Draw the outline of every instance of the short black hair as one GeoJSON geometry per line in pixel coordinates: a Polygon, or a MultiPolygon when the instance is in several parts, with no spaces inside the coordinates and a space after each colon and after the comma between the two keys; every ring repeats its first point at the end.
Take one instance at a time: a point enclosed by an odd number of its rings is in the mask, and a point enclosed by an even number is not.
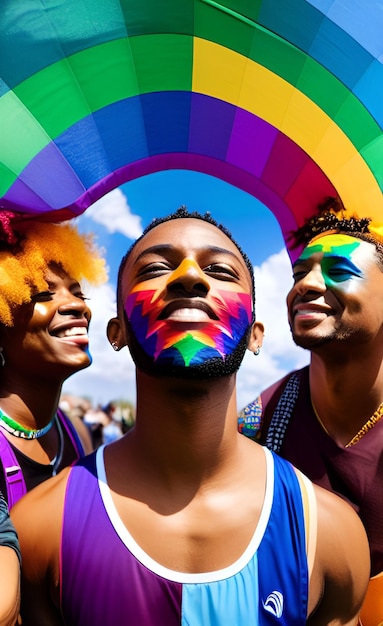
{"type": "Polygon", "coordinates": [[[323,203],[319,204],[317,213],[305,221],[303,225],[291,233],[289,239],[293,248],[300,246],[305,246],[315,237],[330,231],[349,235],[353,237],[358,238],[374,245],[377,253],[379,267],[383,272],[383,243],[375,238],[369,227],[371,218],[359,218],[356,216],[346,216],[344,207],[339,198],[333,197],[328,197],[323,203]]]}
{"type": "MultiPolygon", "coordinates": [[[[122,274],[127,261],[132,251],[140,240],[149,232],[159,225],[174,219],[190,218],[202,220],[214,226],[223,232],[233,243],[237,248],[241,255],[249,272],[251,278],[253,303],[255,304],[255,290],[254,271],[253,266],[248,256],[242,249],[240,245],[236,242],[231,233],[225,226],[214,219],[209,212],[203,214],[196,211],[189,211],[183,204],[174,212],[162,217],[154,218],[146,227],[140,237],[135,240],[121,260],[118,272],[117,291],[117,297],[118,311],[121,304],[120,299],[122,274]]],[[[254,315],[255,315],[255,306],[254,305],[254,315]]]]}

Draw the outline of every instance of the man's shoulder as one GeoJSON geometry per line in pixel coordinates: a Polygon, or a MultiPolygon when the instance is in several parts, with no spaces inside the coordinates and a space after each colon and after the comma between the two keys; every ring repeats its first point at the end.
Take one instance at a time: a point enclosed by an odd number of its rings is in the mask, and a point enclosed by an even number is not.
{"type": "Polygon", "coordinates": [[[11,518],[18,534],[22,557],[22,564],[24,580],[30,580],[39,584],[48,571],[53,572],[54,578],[59,579],[59,560],[63,514],[63,508],[68,477],[71,468],[66,468],[56,476],[45,481],[31,490],[17,502],[11,510],[11,518]]]}
{"type": "MultiPolygon", "coordinates": [[[[316,496],[318,511],[318,535],[322,534],[322,540],[323,549],[327,549],[330,544],[333,544],[333,550],[336,551],[336,545],[340,545],[340,551],[347,557],[351,551],[357,551],[359,546],[361,559],[369,560],[369,554],[368,541],[365,529],[360,518],[353,508],[342,498],[336,494],[318,485],[313,484],[316,496]]],[[[332,561],[331,551],[329,557],[332,561]]]]}
{"type": "Polygon", "coordinates": [[[367,587],[370,572],[369,549],[366,534],[361,521],[358,516],[348,503],[333,493],[317,485],[313,485],[317,506],[317,537],[313,571],[310,580],[311,605],[314,609],[312,613],[314,619],[313,624],[329,623],[329,616],[334,617],[334,601],[340,618],[350,617],[359,613],[367,587]],[[324,595],[323,593],[323,580],[327,581],[324,595]]]}
{"type": "Polygon", "coordinates": [[[358,545],[361,551],[361,557],[365,556],[369,553],[367,536],[363,525],[358,515],[348,502],[336,494],[320,486],[313,483],[313,487],[317,503],[318,519],[318,547],[326,553],[329,547],[332,543],[333,554],[330,550],[327,556],[328,560],[333,562],[333,557],[336,552],[336,547],[339,546],[339,552],[338,557],[340,558],[342,554],[347,557],[351,550],[357,550],[358,545]]]}
{"type": "Polygon", "coordinates": [[[26,511],[29,519],[32,515],[37,518],[42,517],[49,511],[49,518],[52,519],[58,510],[62,511],[57,505],[63,501],[65,495],[66,487],[71,468],[67,467],[61,471],[58,475],[51,478],[41,483],[24,495],[14,506],[11,511],[11,516],[15,523],[23,523],[26,511]]]}

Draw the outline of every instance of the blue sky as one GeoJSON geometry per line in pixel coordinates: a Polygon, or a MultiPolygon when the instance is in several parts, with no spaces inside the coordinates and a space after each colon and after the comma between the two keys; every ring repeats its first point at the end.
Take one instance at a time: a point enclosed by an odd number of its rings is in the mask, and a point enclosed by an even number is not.
{"type": "Polygon", "coordinates": [[[228,228],[254,264],[257,300],[257,318],[265,324],[265,341],[260,355],[256,357],[248,351],[238,374],[237,395],[238,408],[242,408],[264,388],[292,369],[308,363],[308,354],[295,346],[291,339],[286,318],[285,297],[291,283],[291,267],[277,220],[271,212],[255,198],[222,181],[203,174],[186,171],[165,171],[132,181],[115,190],[90,207],[77,221],[80,231],[96,233],[98,245],[104,248],[109,272],[109,283],[101,287],[90,289],[90,304],[93,314],[90,332],[90,346],[93,362],[88,369],[74,375],[64,385],[63,392],[90,398],[94,405],[112,400],[125,399],[135,402],[135,380],[134,367],[127,349],[115,354],[106,339],[105,330],[108,319],[115,314],[115,294],[117,271],[120,260],[132,242],[153,218],[168,214],[183,204],[190,210],[208,211],[228,228]]]}

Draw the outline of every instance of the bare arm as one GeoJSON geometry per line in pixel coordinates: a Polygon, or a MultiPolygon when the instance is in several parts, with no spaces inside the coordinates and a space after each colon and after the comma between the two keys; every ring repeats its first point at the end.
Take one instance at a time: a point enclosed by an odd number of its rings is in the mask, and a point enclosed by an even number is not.
{"type": "Polygon", "coordinates": [[[368,542],[363,526],[359,518],[348,504],[336,496],[323,489],[316,487],[318,506],[318,540],[313,572],[310,583],[310,598],[316,598],[317,602],[307,621],[307,626],[356,626],[358,622],[358,616],[367,588],[370,570],[370,562],[368,542]]]}
{"type": "Polygon", "coordinates": [[[16,622],[19,613],[20,595],[20,565],[18,557],[14,549],[7,546],[0,546],[0,626],[13,626],[16,622]]]}
{"type": "Polygon", "coordinates": [[[15,529],[10,519],[7,504],[0,491],[0,626],[13,626],[18,616],[20,603],[20,551],[18,539],[15,529]]]}
{"type": "Polygon", "coordinates": [[[31,491],[25,496],[12,508],[11,516],[18,532],[22,556],[21,599],[21,614],[23,626],[63,626],[63,620],[59,606],[59,556],[63,503],[68,470],[64,470],[59,475],[43,483],[31,491]]]}

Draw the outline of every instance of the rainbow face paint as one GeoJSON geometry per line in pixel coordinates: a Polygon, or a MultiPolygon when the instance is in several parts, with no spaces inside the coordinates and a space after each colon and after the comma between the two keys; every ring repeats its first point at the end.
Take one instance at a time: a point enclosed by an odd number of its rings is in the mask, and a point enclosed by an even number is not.
{"type": "MultiPolygon", "coordinates": [[[[159,319],[166,305],[162,297],[156,290],[144,290],[141,283],[128,295],[125,305],[125,310],[136,338],[145,353],[158,363],[171,363],[178,366],[189,367],[198,365],[209,359],[218,357],[224,361],[227,356],[233,354],[238,345],[246,333],[252,321],[252,300],[249,294],[243,292],[223,290],[215,290],[216,295],[211,297],[209,302],[217,319],[208,319],[204,322],[189,322],[175,321],[171,319],[159,319]]],[[[190,307],[194,306],[191,298],[190,307]]]]}
{"type": "Polygon", "coordinates": [[[299,258],[294,265],[294,269],[317,253],[324,255],[320,262],[324,282],[328,288],[341,287],[341,284],[354,279],[364,278],[364,273],[359,265],[364,256],[358,253],[362,252],[361,245],[362,241],[356,238],[347,235],[337,234],[332,234],[319,237],[311,242],[304,250],[299,258]]]}

